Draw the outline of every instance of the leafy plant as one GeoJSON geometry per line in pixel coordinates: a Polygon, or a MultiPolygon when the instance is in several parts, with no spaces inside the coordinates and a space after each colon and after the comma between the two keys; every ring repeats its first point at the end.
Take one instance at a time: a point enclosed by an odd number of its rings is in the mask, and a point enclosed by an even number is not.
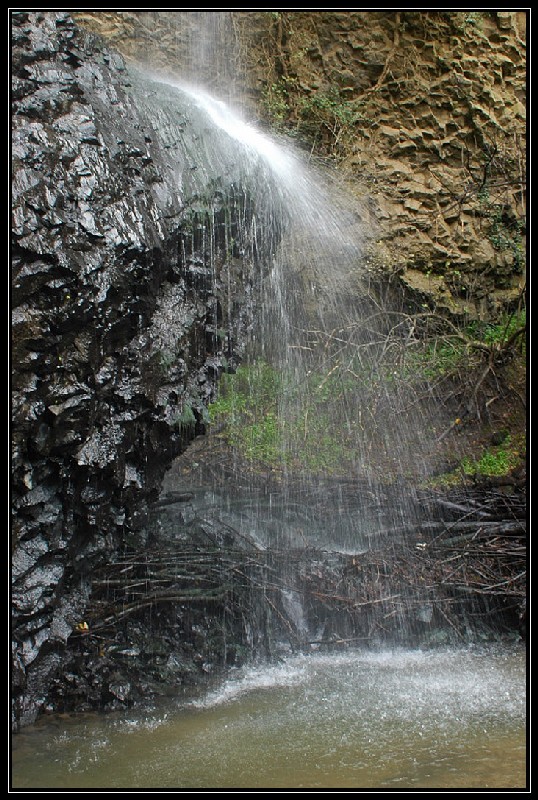
{"type": "Polygon", "coordinates": [[[285,83],[272,83],[264,89],[262,96],[262,104],[266,113],[278,129],[288,121],[290,114],[290,108],[288,100],[288,91],[285,83]]]}
{"type": "Polygon", "coordinates": [[[327,90],[320,90],[308,97],[299,99],[298,110],[299,119],[297,125],[299,132],[311,138],[317,138],[324,133],[329,136],[331,147],[335,146],[343,135],[352,135],[355,124],[363,119],[361,107],[357,102],[344,100],[336,87],[332,87],[327,90]]]}
{"type": "Polygon", "coordinates": [[[493,345],[502,346],[511,340],[512,337],[520,330],[524,329],[526,325],[526,309],[522,309],[512,314],[503,316],[498,323],[481,323],[475,322],[471,323],[466,327],[469,335],[479,338],[488,345],[493,345]]]}
{"type": "Polygon", "coordinates": [[[481,455],[479,459],[466,458],[462,460],[461,467],[465,475],[501,476],[505,475],[519,463],[519,455],[512,450],[509,450],[503,447],[488,449],[481,455]]]}
{"type": "Polygon", "coordinates": [[[522,309],[511,314],[505,314],[496,322],[473,321],[460,328],[455,327],[445,335],[427,338],[420,342],[412,349],[407,350],[397,374],[400,379],[413,377],[429,380],[451,375],[476,366],[485,357],[495,360],[495,356],[515,351],[516,344],[520,344],[521,355],[525,353],[526,310],[522,309]]]}

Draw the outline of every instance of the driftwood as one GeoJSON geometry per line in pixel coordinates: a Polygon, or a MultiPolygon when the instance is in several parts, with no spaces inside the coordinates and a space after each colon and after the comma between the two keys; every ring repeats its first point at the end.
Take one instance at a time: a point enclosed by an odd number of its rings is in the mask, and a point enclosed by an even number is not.
{"type": "Polygon", "coordinates": [[[229,527],[199,519],[193,527],[194,539],[185,533],[175,544],[156,544],[144,552],[127,555],[104,567],[94,575],[90,627],[94,633],[106,632],[111,637],[126,619],[144,615],[154,608],[220,608],[242,621],[245,629],[271,620],[272,629],[296,645],[340,645],[354,641],[423,640],[442,629],[462,641],[473,631],[489,632],[517,630],[525,618],[526,576],[525,493],[507,495],[495,490],[481,490],[473,492],[455,492],[448,496],[425,495],[422,500],[427,518],[418,523],[381,531],[368,551],[354,554],[329,552],[306,546],[288,550],[260,549],[229,527]],[[303,618],[300,626],[283,601],[284,593],[291,591],[301,606],[303,618]]]}

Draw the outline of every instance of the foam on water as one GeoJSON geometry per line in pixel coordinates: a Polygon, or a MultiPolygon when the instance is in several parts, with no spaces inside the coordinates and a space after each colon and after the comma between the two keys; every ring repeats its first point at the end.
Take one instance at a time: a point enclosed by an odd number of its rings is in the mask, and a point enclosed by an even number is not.
{"type": "Polygon", "coordinates": [[[340,654],[296,654],[274,665],[246,668],[194,702],[179,699],[145,714],[134,711],[117,715],[90,715],[43,722],[33,732],[20,734],[16,742],[16,786],[65,788],[102,787],[141,788],[363,788],[518,787],[524,785],[525,735],[525,653],[520,647],[490,647],[434,650],[347,651],[340,654]]]}
{"type": "Polygon", "coordinates": [[[308,662],[304,656],[279,664],[270,666],[266,665],[249,668],[226,681],[221,686],[202,697],[191,701],[190,705],[195,708],[204,709],[212,708],[223,704],[232,702],[243,695],[260,690],[295,686],[303,683],[309,679],[308,662]]]}
{"type": "Polygon", "coordinates": [[[501,651],[482,651],[479,647],[459,650],[446,649],[433,651],[413,650],[385,650],[377,652],[352,651],[340,654],[298,654],[289,657],[277,665],[250,667],[240,671],[216,689],[190,703],[194,708],[207,709],[235,702],[252,693],[299,687],[304,693],[306,709],[310,700],[314,709],[323,696],[333,711],[347,707],[370,713],[375,709],[380,718],[435,719],[439,725],[444,719],[451,720],[502,713],[524,719],[526,708],[525,695],[520,691],[524,674],[512,674],[513,662],[508,670],[506,658],[501,651]]]}

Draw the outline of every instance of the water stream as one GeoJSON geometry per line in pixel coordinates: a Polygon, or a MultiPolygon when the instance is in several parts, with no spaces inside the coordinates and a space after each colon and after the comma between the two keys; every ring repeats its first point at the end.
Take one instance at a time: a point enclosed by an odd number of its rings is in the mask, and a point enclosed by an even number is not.
{"type": "Polygon", "coordinates": [[[525,652],[520,646],[495,646],[429,651],[397,649],[374,652],[349,651],[339,654],[291,655],[277,664],[246,667],[197,695],[166,700],[144,711],[47,718],[15,738],[13,757],[13,786],[17,789],[90,789],[108,791],[134,789],[253,789],[383,789],[393,791],[420,789],[514,789],[526,786],[526,751],[525,652]]]}

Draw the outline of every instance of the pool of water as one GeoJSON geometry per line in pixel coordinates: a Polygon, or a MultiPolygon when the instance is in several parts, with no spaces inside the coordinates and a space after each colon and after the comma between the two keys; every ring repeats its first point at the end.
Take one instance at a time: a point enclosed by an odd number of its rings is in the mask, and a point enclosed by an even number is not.
{"type": "Polygon", "coordinates": [[[47,717],[12,738],[12,788],[17,789],[93,789],[97,790],[146,789],[419,789],[507,789],[526,788],[526,654],[523,644],[428,651],[402,650],[377,652],[349,651],[338,654],[291,655],[277,664],[245,668],[194,697],[169,700],[142,712],[47,717]]]}

